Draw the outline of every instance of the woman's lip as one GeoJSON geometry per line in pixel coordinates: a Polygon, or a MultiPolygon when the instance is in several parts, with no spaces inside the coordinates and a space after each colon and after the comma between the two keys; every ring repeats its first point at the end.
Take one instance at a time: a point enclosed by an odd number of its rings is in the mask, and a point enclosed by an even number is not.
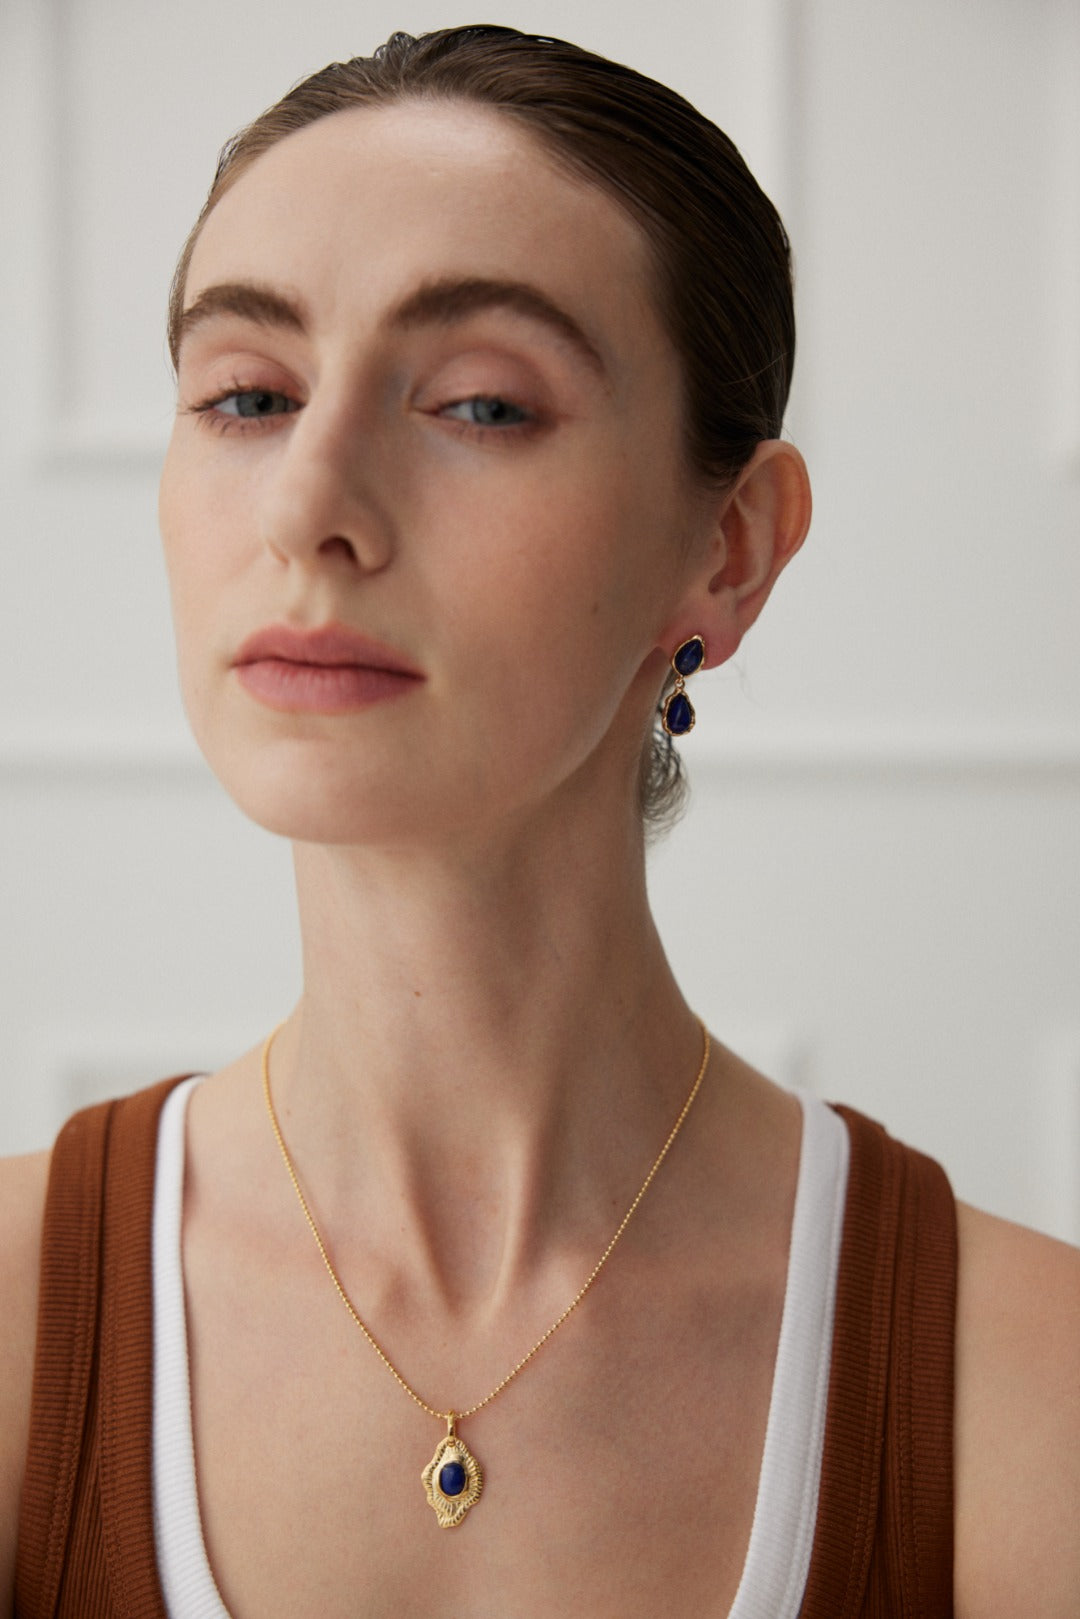
{"type": "Polygon", "coordinates": [[[267,657],[235,665],[237,680],[256,701],[281,712],[299,712],[337,714],[363,709],[390,698],[399,697],[417,686],[415,677],[392,669],[359,664],[322,664],[267,657]]]}
{"type": "Polygon", "coordinates": [[[393,649],[335,622],[312,629],[300,629],[284,624],[272,624],[259,629],[242,644],[233,661],[234,666],[247,666],[269,661],[317,668],[362,669],[385,672],[410,679],[424,679],[423,674],[393,649]]]}

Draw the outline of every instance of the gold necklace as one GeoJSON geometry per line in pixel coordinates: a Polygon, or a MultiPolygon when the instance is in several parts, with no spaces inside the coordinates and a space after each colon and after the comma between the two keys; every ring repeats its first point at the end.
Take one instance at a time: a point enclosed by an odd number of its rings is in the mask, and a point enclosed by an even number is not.
{"type": "Polygon", "coordinates": [[[451,1528],[460,1524],[482,1493],[483,1475],[479,1464],[457,1432],[457,1421],[473,1416],[491,1402],[520,1373],[581,1302],[606,1263],[666,1157],[694,1103],[708,1066],[711,1047],[709,1032],[702,1022],[703,1054],[695,1080],[675,1124],[605,1250],[568,1306],[513,1368],[485,1397],[464,1411],[439,1411],[423,1399],[398,1371],[356,1311],[343,1286],[307,1202],[282,1133],[272,1101],[269,1074],[269,1055],[272,1044],[283,1023],[274,1028],[265,1043],[262,1055],[263,1092],[272,1128],[290,1179],[329,1276],[350,1317],[402,1389],[427,1414],[447,1424],[447,1431],[421,1476],[427,1498],[441,1527],[451,1528]]]}

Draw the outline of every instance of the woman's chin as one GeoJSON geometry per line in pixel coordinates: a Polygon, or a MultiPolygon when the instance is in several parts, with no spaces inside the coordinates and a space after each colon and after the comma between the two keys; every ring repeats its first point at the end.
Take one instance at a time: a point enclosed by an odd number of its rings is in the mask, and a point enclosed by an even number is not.
{"type": "Polygon", "coordinates": [[[544,821],[573,822],[580,819],[583,797],[597,804],[625,797],[626,786],[616,747],[596,748],[589,756],[580,738],[574,748],[532,735],[532,746],[493,747],[489,738],[468,757],[460,736],[373,734],[362,741],[338,735],[323,722],[297,732],[275,735],[232,724],[214,723],[215,715],[204,712],[193,730],[205,760],[228,795],[247,818],[270,833],[296,842],[337,846],[485,848],[507,839],[512,843],[529,827],[535,835],[544,821]]]}
{"type": "Polygon", "coordinates": [[[476,825],[476,805],[456,803],[461,783],[449,784],[441,791],[432,771],[419,780],[417,771],[403,771],[400,758],[380,764],[375,758],[352,762],[347,770],[342,760],[322,759],[308,750],[298,756],[290,750],[233,749],[203,750],[207,763],[226,793],[246,818],[274,835],[296,842],[324,845],[390,847],[452,839],[476,825]]]}
{"type": "Polygon", "coordinates": [[[378,783],[358,783],[354,791],[324,790],[313,779],[277,781],[238,779],[235,770],[217,776],[229,795],[245,817],[272,834],[297,842],[327,845],[356,845],[381,846],[411,841],[422,835],[430,838],[435,828],[431,812],[405,802],[399,790],[380,790],[378,783]]]}

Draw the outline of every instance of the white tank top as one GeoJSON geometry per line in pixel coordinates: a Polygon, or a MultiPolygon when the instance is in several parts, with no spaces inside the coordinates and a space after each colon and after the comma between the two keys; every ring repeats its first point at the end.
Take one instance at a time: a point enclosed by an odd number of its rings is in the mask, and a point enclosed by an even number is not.
{"type": "MultiPolygon", "coordinates": [[[[803,1129],[783,1312],[753,1524],[741,1579],[728,1619],[796,1619],[807,1578],[816,1517],[830,1364],[835,1295],[849,1159],[849,1137],[842,1118],[818,1099],[798,1091],[803,1111],[803,1129]]],[[[158,1566],[169,1619],[229,1619],[208,1561],[199,1515],[192,1427],[181,1243],[186,1105],[199,1076],[194,1076],[172,1090],[162,1111],[158,1141],[153,1228],[154,1387],[153,1394],[153,1507],[158,1566]]]]}

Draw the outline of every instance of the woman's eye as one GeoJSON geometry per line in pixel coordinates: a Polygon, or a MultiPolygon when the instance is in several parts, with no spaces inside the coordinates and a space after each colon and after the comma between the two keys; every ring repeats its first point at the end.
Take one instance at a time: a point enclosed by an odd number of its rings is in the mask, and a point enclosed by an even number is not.
{"type": "Polygon", "coordinates": [[[213,395],[196,404],[180,408],[195,416],[201,425],[221,433],[258,431],[258,424],[264,420],[295,413],[302,407],[299,401],[280,391],[263,388],[242,387],[239,382],[235,382],[224,391],[213,395]]]}
{"type": "Polygon", "coordinates": [[[282,393],[265,389],[235,390],[210,403],[204,408],[213,409],[222,415],[248,419],[292,413],[299,408],[298,403],[282,393]]]}
{"type": "Polygon", "coordinates": [[[490,396],[475,396],[447,405],[441,414],[465,412],[464,416],[455,417],[467,425],[479,428],[508,428],[525,425],[531,421],[530,415],[520,407],[498,397],[490,396]]]}

